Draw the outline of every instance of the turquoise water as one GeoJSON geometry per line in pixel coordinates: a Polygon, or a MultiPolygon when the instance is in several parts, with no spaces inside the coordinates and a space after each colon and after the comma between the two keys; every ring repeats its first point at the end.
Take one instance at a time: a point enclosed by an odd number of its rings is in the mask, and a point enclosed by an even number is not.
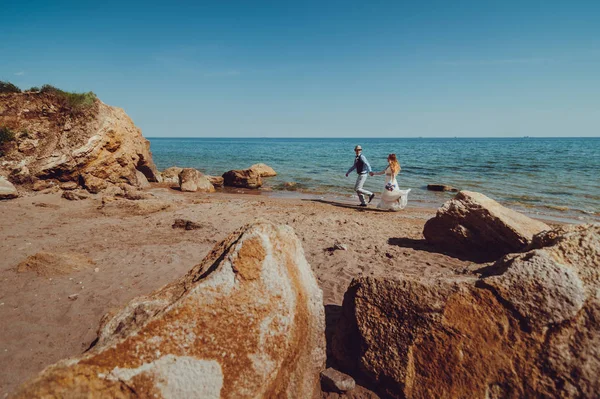
{"type": "MultiPolygon", "coordinates": [[[[343,139],[227,138],[151,138],[151,148],[155,162],[161,170],[171,166],[193,167],[212,175],[220,175],[229,169],[242,169],[260,161],[271,166],[279,173],[277,177],[265,179],[265,186],[281,191],[284,182],[297,182],[301,192],[322,193],[351,197],[355,174],[348,178],[343,176],[354,160],[353,146],[360,144],[374,171],[385,168],[387,153],[396,153],[403,169],[398,179],[401,189],[412,188],[409,200],[439,206],[453,194],[426,191],[425,186],[432,183],[443,183],[462,189],[480,192],[508,206],[528,212],[573,218],[584,221],[600,221],[600,138],[488,138],[343,139]]],[[[379,193],[383,186],[383,176],[368,177],[366,188],[379,193]]]]}

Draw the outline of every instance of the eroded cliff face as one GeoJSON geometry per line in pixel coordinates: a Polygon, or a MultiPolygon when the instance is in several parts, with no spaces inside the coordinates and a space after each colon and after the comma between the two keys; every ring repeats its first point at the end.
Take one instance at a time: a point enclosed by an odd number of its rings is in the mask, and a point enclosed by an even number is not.
{"type": "Polygon", "coordinates": [[[83,186],[86,176],[92,176],[114,184],[125,183],[141,187],[144,179],[142,173],[148,181],[157,181],[159,175],[151,157],[150,144],[122,109],[109,106],[96,99],[93,105],[75,112],[64,104],[58,96],[52,93],[0,94],[0,126],[9,128],[15,135],[14,140],[4,143],[0,160],[0,175],[4,175],[13,183],[26,186],[33,183],[37,180],[54,179],[61,181],[74,181],[83,186]]]}

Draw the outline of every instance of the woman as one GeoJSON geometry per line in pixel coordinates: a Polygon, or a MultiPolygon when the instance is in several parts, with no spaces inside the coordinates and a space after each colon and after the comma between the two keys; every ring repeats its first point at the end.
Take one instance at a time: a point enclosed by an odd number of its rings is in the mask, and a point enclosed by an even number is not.
{"type": "Polygon", "coordinates": [[[385,187],[381,195],[381,200],[376,208],[396,211],[405,208],[407,201],[407,195],[412,190],[400,190],[396,178],[401,169],[395,154],[389,154],[387,159],[388,165],[382,172],[371,172],[371,176],[376,175],[386,175],[385,187]]]}

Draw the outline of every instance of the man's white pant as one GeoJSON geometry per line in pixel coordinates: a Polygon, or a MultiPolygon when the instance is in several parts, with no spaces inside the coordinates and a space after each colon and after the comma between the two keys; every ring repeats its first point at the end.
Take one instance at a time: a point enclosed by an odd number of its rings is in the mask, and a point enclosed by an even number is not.
{"type": "Polygon", "coordinates": [[[366,204],[364,195],[365,196],[371,196],[372,194],[373,193],[369,191],[362,188],[366,180],[368,175],[367,173],[363,173],[358,175],[355,186],[354,188],[357,193],[358,196],[361,203],[362,204],[366,204]]]}

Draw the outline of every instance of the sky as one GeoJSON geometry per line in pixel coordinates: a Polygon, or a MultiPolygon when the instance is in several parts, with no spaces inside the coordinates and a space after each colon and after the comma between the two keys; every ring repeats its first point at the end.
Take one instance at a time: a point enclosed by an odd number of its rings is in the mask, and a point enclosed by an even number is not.
{"type": "Polygon", "coordinates": [[[0,0],[2,12],[0,28],[0,80],[12,82],[23,89],[48,83],[67,91],[93,91],[106,103],[123,108],[148,137],[439,137],[600,136],[600,1],[563,0],[441,1],[283,1],[94,1],[0,0]]]}

